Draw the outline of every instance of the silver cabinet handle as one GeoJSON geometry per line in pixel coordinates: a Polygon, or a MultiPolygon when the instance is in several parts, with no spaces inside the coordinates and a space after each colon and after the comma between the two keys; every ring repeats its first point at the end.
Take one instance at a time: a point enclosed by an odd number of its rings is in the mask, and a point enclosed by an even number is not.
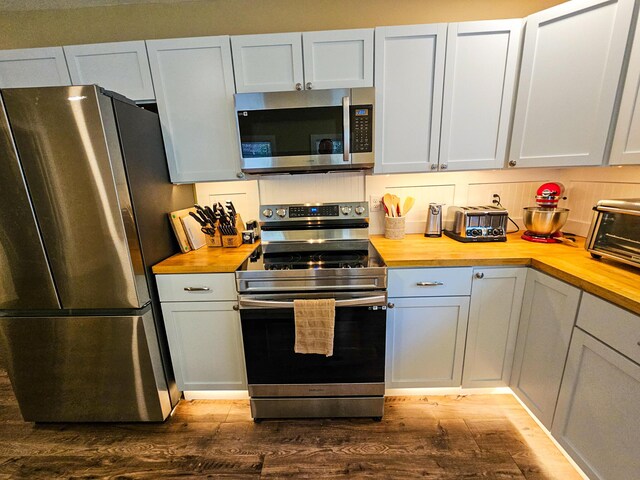
{"type": "Polygon", "coordinates": [[[245,178],[245,174],[242,172],[238,172],[236,175],[236,177],[240,179],[245,178]]]}
{"type": "Polygon", "coordinates": [[[185,286],[184,291],[191,292],[195,292],[210,291],[210,288],[205,286],[201,286],[203,287],[186,287],[185,286]]]}
{"type": "Polygon", "coordinates": [[[232,307],[234,311],[239,311],[240,308],[239,305],[235,304],[236,305],[232,305],[234,306],[232,307]]]}
{"type": "Polygon", "coordinates": [[[518,163],[514,160],[510,160],[508,163],[509,166],[511,167],[515,167],[517,164],[518,163]]]}
{"type": "Polygon", "coordinates": [[[438,167],[439,166],[435,163],[433,163],[430,165],[430,169],[432,170],[436,170],[438,167]]]}
{"type": "Polygon", "coordinates": [[[395,307],[395,304],[393,303],[388,303],[387,307],[391,309],[395,307]]]}
{"type": "Polygon", "coordinates": [[[484,277],[484,273],[482,272],[477,272],[476,274],[475,272],[475,277],[479,279],[482,279],[484,277]]]}
{"type": "Polygon", "coordinates": [[[350,162],[350,97],[345,95],[342,99],[343,115],[343,162],[350,162]]]}
{"type": "Polygon", "coordinates": [[[429,281],[425,282],[418,282],[417,281],[416,286],[422,287],[441,286],[445,284],[443,282],[435,281],[429,281]]]}
{"type": "Polygon", "coordinates": [[[302,89],[302,84],[300,83],[296,83],[295,88],[297,91],[301,91],[302,89]]]}
{"type": "Polygon", "coordinates": [[[442,164],[441,166],[440,164],[440,169],[442,170],[446,170],[448,168],[448,164],[442,164]]]}
{"type": "Polygon", "coordinates": [[[313,89],[312,88],[312,83],[310,82],[309,81],[306,85],[306,89],[309,90],[313,89]]]}

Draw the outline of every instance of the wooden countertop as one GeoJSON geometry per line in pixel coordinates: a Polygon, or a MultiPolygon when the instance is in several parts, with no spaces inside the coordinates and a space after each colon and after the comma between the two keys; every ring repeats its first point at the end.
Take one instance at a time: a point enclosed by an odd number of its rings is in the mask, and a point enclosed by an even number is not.
{"type": "Polygon", "coordinates": [[[260,244],[259,241],[253,244],[244,244],[235,248],[211,247],[206,246],[194,251],[186,253],[178,253],[153,266],[152,271],[156,274],[206,273],[226,273],[235,272],[260,244]]]}
{"type": "Polygon", "coordinates": [[[439,238],[426,238],[420,234],[407,235],[404,240],[389,240],[380,235],[371,236],[371,242],[389,267],[483,266],[509,266],[520,265],[533,267],[640,315],[640,269],[605,260],[594,260],[584,248],[584,238],[577,237],[578,248],[559,243],[553,244],[541,244],[522,240],[519,233],[509,234],[507,242],[483,243],[461,243],[444,236],[439,238]]]}

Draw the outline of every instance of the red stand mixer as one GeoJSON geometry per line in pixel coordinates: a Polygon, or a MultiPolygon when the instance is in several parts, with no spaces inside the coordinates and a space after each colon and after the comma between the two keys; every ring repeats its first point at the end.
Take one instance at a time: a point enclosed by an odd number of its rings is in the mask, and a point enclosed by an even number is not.
{"type": "Polygon", "coordinates": [[[522,237],[525,240],[542,243],[560,243],[563,236],[560,230],[566,222],[570,210],[557,207],[559,200],[563,198],[564,187],[561,183],[551,182],[542,185],[537,189],[536,198],[537,207],[525,207],[523,213],[523,219],[526,230],[522,237]]]}

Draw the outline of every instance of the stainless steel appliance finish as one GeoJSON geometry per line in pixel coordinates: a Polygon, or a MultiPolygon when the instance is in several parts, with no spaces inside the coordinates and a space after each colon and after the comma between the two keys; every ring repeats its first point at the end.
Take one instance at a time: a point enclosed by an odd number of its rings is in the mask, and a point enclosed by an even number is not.
{"type": "Polygon", "coordinates": [[[585,244],[585,248],[595,258],[607,258],[640,268],[640,197],[631,199],[611,200],[601,200],[593,207],[594,213],[585,244]]]}
{"type": "Polygon", "coordinates": [[[442,234],[442,205],[435,203],[430,203],[427,216],[425,231],[424,236],[427,237],[440,237],[442,234]]]}
{"type": "Polygon", "coordinates": [[[24,418],[33,421],[162,421],[180,398],[173,376],[151,265],[179,251],[165,213],[193,204],[191,187],[170,185],[157,114],[138,108],[129,100],[94,86],[76,86],[0,90],[0,166],[3,172],[0,211],[0,345],[24,418]]]}
{"type": "Polygon", "coordinates": [[[329,204],[264,205],[260,208],[263,243],[263,256],[247,263],[235,274],[239,293],[238,301],[242,323],[252,414],[255,419],[269,418],[346,416],[361,417],[381,417],[383,413],[385,328],[387,299],[386,289],[387,283],[386,267],[368,241],[368,210],[366,202],[329,204]],[[294,354],[294,299],[335,298],[336,312],[334,357],[294,354]]]}
{"type": "Polygon", "coordinates": [[[365,88],[322,90],[307,90],[298,92],[244,93],[234,95],[242,170],[247,173],[273,173],[372,169],[374,164],[374,119],[375,89],[371,87],[365,88]],[[252,123],[252,117],[257,117],[256,123],[252,123]]]}
{"type": "Polygon", "coordinates": [[[507,229],[508,213],[506,209],[490,205],[484,206],[452,206],[448,208],[446,226],[444,232],[449,237],[462,242],[479,242],[506,241],[506,233],[507,229]]]}
{"type": "Polygon", "coordinates": [[[565,208],[531,207],[525,207],[523,210],[523,220],[526,230],[533,235],[546,236],[550,236],[559,231],[565,224],[568,216],[569,210],[565,208]]]}
{"type": "Polygon", "coordinates": [[[150,421],[164,419],[170,412],[172,407],[164,378],[152,312],[149,307],[144,315],[118,316],[27,317],[2,317],[2,334],[14,390],[24,421],[53,422],[150,421]],[[149,382],[147,378],[154,378],[156,382],[149,382]]]}

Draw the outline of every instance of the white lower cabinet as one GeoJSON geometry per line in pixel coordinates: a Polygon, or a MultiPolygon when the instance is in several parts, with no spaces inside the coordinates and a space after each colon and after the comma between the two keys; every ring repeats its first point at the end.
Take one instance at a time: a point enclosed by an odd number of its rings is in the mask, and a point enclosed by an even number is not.
{"type": "Polygon", "coordinates": [[[389,302],[393,304],[393,308],[388,309],[387,324],[387,341],[386,384],[387,388],[434,387],[460,387],[469,304],[469,297],[427,297],[425,298],[390,298],[389,302]]]}
{"type": "Polygon", "coordinates": [[[187,391],[208,390],[245,390],[247,387],[240,319],[235,299],[234,274],[177,274],[157,276],[163,316],[175,378],[179,389],[187,391]]]}
{"type": "Polygon", "coordinates": [[[640,379],[640,366],[579,329],[575,328],[551,433],[592,480],[636,480],[640,474],[640,379]]]}
{"type": "Polygon", "coordinates": [[[502,387],[508,385],[511,372],[527,270],[521,267],[510,268],[478,268],[474,270],[462,383],[464,388],[483,387],[502,387]]]}
{"type": "Polygon", "coordinates": [[[582,299],[568,357],[551,433],[592,480],[630,480],[640,478],[640,380],[640,317],[585,292],[582,299]]]}
{"type": "Polygon", "coordinates": [[[580,299],[581,291],[577,288],[535,270],[528,270],[523,303],[518,332],[514,362],[510,385],[514,392],[549,430],[552,422],[566,358],[580,299]]]}

